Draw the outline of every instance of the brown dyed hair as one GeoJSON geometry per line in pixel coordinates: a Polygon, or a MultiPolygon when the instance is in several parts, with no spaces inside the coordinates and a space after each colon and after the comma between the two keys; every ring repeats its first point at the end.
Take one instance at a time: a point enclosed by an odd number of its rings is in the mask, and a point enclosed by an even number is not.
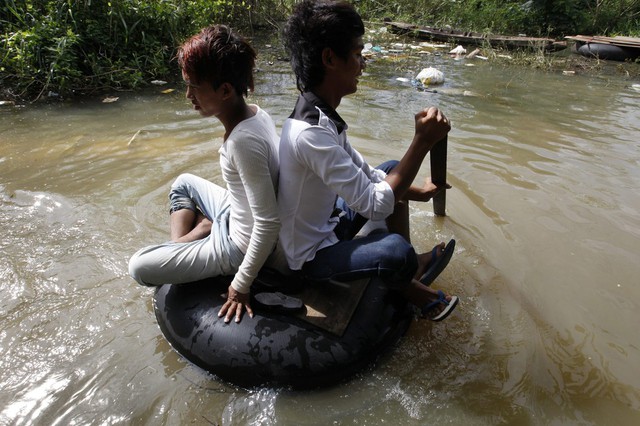
{"type": "Polygon", "coordinates": [[[213,25],[205,28],[182,44],[178,51],[177,59],[179,65],[193,83],[198,84],[204,82],[209,82],[215,90],[226,81],[232,85],[239,96],[246,96],[249,90],[254,91],[253,71],[255,64],[256,52],[245,39],[234,33],[227,25],[213,25]]]}

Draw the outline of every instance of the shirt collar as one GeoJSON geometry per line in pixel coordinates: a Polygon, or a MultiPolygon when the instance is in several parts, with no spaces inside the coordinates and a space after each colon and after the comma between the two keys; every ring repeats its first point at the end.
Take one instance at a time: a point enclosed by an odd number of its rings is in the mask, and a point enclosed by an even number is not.
{"type": "Polygon", "coordinates": [[[299,98],[298,103],[302,101],[308,105],[311,105],[320,109],[335,125],[338,131],[338,135],[348,128],[346,123],[337,112],[336,110],[331,107],[315,94],[312,92],[308,91],[302,93],[299,98]]]}

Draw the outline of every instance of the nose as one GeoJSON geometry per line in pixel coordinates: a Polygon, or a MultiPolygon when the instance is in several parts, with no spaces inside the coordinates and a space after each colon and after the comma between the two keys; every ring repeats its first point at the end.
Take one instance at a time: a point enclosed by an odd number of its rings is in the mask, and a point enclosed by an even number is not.
{"type": "Polygon", "coordinates": [[[360,59],[361,65],[361,69],[363,72],[366,68],[366,64],[367,60],[366,58],[367,57],[361,56],[361,61],[360,59]]]}

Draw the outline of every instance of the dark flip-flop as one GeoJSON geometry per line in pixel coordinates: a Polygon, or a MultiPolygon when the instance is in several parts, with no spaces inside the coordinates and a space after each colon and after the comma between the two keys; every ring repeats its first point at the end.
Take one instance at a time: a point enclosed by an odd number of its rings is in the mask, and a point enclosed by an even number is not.
{"type": "Polygon", "coordinates": [[[441,321],[448,317],[458,304],[459,300],[458,296],[452,296],[450,301],[446,300],[446,295],[440,289],[438,292],[438,299],[422,307],[421,311],[422,317],[427,318],[433,321],[441,321]],[[436,315],[432,317],[428,315],[430,311],[441,304],[445,306],[443,310],[436,315]]]}
{"type": "Polygon", "coordinates": [[[432,252],[432,259],[426,272],[422,276],[419,281],[424,285],[428,286],[435,280],[448,264],[453,254],[455,247],[455,240],[451,239],[445,247],[443,254],[439,257],[437,256],[439,245],[435,247],[432,252]]]}
{"type": "Polygon", "coordinates": [[[301,310],[304,306],[302,301],[300,299],[286,295],[280,292],[263,292],[253,295],[257,306],[270,310],[280,312],[295,312],[301,310]]]}

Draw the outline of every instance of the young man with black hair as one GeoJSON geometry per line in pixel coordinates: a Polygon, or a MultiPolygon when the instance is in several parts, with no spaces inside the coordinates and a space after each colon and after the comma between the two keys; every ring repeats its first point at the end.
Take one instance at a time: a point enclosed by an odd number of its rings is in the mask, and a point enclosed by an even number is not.
{"type": "Polygon", "coordinates": [[[344,281],[378,275],[390,286],[397,289],[428,318],[437,321],[447,318],[458,302],[458,298],[427,287],[449,262],[455,242],[437,244],[431,253],[417,255],[409,242],[407,201],[412,200],[427,201],[445,187],[426,182],[423,187],[411,186],[423,160],[431,148],[451,130],[448,120],[440,110],[432,107],[415,114],[415,135],[408,150],[399,162],[388,162],[378,169],[371,168],[347,140],[347,125],[336,111],[343,97],[356,92],[358,79],[366,65],[362,55],[364,27],[362,20],[351,4],[345,2],[305,0],[297,4],[285,28],[285,45],[291,56],[291,61],[300,95],[293,112],[283,126],[280,145],[280,161],[279,206],[282,225],[280,240],[291,269],[300,271],[307,279],[321,281],[333,279],[344,281]],[[377,233],[352,240],[363,221],[386,219],[389,233],[377,233]]]}

